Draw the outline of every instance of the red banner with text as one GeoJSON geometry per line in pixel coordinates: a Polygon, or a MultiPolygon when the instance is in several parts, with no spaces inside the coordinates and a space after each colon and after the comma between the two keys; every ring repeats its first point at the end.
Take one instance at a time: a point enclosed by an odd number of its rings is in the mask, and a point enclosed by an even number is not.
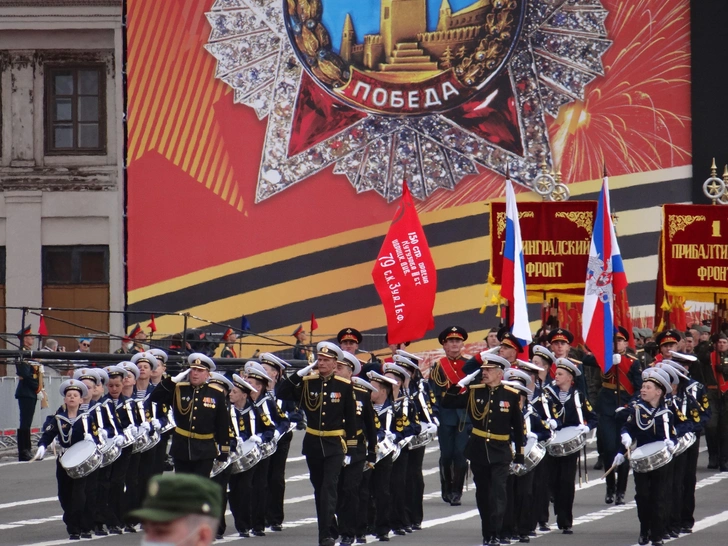
{"type": "MultiPolygon", "coordinates": [[[[572,301],[582,301],[592,231],[597,205],[596,201],[568,201],[564,202],[523,202],[518,204],[519,218],[523,245],[527,290],[530,296],[537,294],[542,299],[544,291],[550,295],[566,297],[572,301]]],[[[493,202],[491,206],[490,222],[491,254],[489,284],[498,288],[501,283],[502,255],[505,239],[505,202],[493,202]]]]}
{"type": "Polygon", "coordinates": [[[663,222],[661,262],[665,293],[682,296],[688,299],[713,301],[713,294],[728,294],[728,207],[708,205],[687,205],[672,204],[663,206],[663,222]]]}
{"type": "Polygon", "coordinates": [[[434,327],[433,311],[436,292],[436,271],[429,247],[409,190],[405,182],[401,201],[377,258],[372,273],[373,281],[386,312],[388,343],[393,344],[407,342],[422,338],[426,332],[434,327]]]}

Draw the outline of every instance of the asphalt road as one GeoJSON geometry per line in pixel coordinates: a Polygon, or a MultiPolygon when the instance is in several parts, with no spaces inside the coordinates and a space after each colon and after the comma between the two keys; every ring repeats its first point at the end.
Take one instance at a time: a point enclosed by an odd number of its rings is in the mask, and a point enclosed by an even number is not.
{"type": "MultiPolygon", "coordinates": [[[[20,463],[8,458],[0,460],[0,545],[49,546],[69,543],[61,517],[60,506],[56,497],[55,464],[52,457],[41,462],[20,463]]],[[[605,486],[600,479],[601,472],[592,470],[595,454],[589,449],[589,482],[576,490],[574,534],[567,537],[554,530],[531,539],[540,546],[557,545],[629,546],[636,545],[639,529],[631,477],[625,506],[604,505],[605,486]]],[[[426,493],[424,530],[402,537],[392,537],[394,546],[435,545],[442,544],[472,546],[481,544],[479,517],[475,506],[473,484],[464,495],[462,507],[451,507],[440,500],[437,470],[438,451],[435,443],[428,445],[424,466],[426,493]]],[[[266,537],[243,539],[238,537],[232,525],[232,518],[228,514],[228,536],[215,543],[252,541],[261,546],[294,545],[317,545],[317,537],[312,490],[308,477],[305,461],[300,455],[301,433],[296,433],[289,457],[287,470],[286,517],[283,533],[268,532],[266,537]]],[[[728,543],[728,495],[726,489],[728,474],[706,470],[707,456],[703,446],[699,466],[695,533],[669,541],[684,545],[718,545],[728,543]]],[[[136,534],[93,538],[109,546],[139,544],[142,534],[136,534]]]]}

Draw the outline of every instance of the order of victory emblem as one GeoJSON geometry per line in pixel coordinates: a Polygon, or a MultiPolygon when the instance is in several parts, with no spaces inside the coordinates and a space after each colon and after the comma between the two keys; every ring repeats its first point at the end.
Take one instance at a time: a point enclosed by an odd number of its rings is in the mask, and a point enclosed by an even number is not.
{"type": "Polygon", "coordinates": [[[269,118],[257,186],[257,203],[333,164],[335,173],[345,175],[358,192],[373,190],[390,201],[401,196],[401,181],[405,176],[415,198],[425,199],[438,189],[453,189],[462,178],[484,167],[504,175],[509,164],[513,180],[532,188],[542,162],[552,163],[546,117],[555,117],[562,105],[584,98],[584,87],[603,73],[601,57],[610,45],[604,23],[608,11],[595,0],[215,0],[207,17],[212,29],[207,49],[217,60],[215,76],[234,89],[234,101],[254,108],[259,119],[269,118]]]}

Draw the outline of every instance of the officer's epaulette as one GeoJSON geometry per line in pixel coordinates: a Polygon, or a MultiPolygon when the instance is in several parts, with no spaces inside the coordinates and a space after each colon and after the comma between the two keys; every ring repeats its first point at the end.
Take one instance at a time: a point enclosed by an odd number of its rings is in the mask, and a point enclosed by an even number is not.
{"type": "Polygon", "coordinates": [[[625,357],[626,356],[630,359],[634,361],[638,361],[639,359],[637,356],[630,353],[625,353],[625,357]]]}
{"type": "Polygon", "coordinates": [[[222,386],[216,383],[208,383],[208,385],[209,387],[224,393],[225,392],[222,386]]]}
{"type": "Polygon", "coordinates": [[[313,372],[303,377],[303,381],[305,381],[318,378],[319,377],[319,373],[317,372],[313,372]]]}
{"type": "Polygon", "coordinates": [[[576,364],[582,364],[582,361],[571,357],[568,357],[567,359],[572,362],[576,364]]]}
{"type": "Polygon", "coordinates": [[[486,385],[481,383],[482,384],[473,385],[469,385],[469,387],[471,390],[474,389],[482,388],[486,387],[486,385]]]}
{"type": "Polygon", "coordinates": [[[521,392],[516,389],[507,385],[503,385],[505,390],[517,394],[521,394],[519,393],[521,392]]]}
{"type": "Polygon", "coordinates": [[[345,378],[341,376],[335,375],[334,377],[339,380],[347,384],[351,384],[351,380],[345,378]]]}
{"type": "Polygon", "coordinates": [[[179,382],[175,384],[178,386],[188,386],[191,384],[188,382],[179,382]]]}

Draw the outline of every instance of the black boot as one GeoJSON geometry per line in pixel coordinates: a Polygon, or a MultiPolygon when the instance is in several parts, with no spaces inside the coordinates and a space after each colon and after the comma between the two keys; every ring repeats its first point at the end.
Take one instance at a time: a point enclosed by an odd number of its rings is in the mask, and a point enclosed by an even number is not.
{"type": "Polygon", "coordinates": [[[451,500],[450,502],[451,506],[461,506],[461,500],[467,466],[463,466],[465,467],[457,468],[457,467],[453,469],[453,482],[451,500]]]}
{"type": "Polygon", "coordinates": [[[17,429],[17,433],[18,453],[19,454],[18,461],[30,461],[33,457],[33,456],[30,450],[31,446],[30,433],[30,429],[17,429]]]}
{"type": "Polygon", "coordinates": [[[449,464],[444,464],[440,466],[440,472],[441,490],[442,500],[447,503],[450,503],[452,492],[452,466],[449,464]]]}

